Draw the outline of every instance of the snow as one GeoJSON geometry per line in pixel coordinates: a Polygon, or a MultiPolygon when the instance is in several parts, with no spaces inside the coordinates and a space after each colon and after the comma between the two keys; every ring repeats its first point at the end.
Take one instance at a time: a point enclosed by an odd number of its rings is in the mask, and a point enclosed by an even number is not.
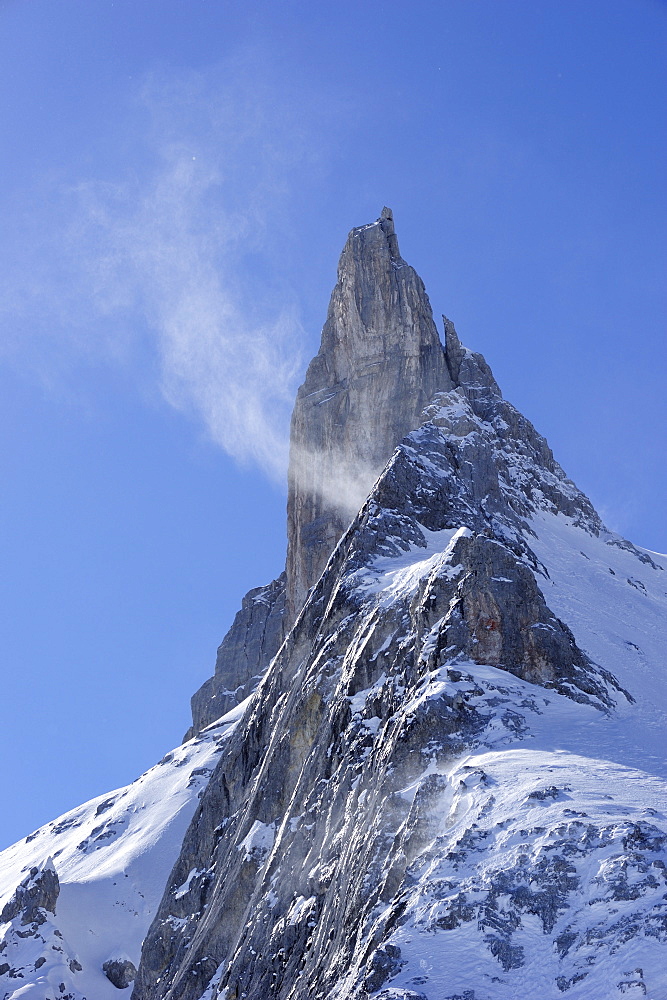
{"type": "MultiPolygon", "coordinates": [[[[220,976],[224,968],[225,963],[221,963],[211,980],[209,985],[199,999],[200,1000],[214,1000],[217,984],[220,976]]],[[[225,1000],[224,994],[221,1000],[225,1000]]]]}
{"type": "MultiPolygon", "coordinates": [[[[514,1000],[518,996],[555,1000],[564,994],[555,981],[562,967],[552,941],[562,933],[599,924],[599,934],[614,934],[613,925],[638,907],[634,899],[615,901],[611,909],[608,890],[622,864],[619,849],[624,831],[618,821],[619,809],[628,817],[624,827],[646,820],[667,827],[667,795],[664,784],[645,774],[616,764],[571,753],[529,749],[514,749],[470,755],[458,761],[447,774],[449,794],[441,801],[441,825],[434,833],[451,845],[474,824],[483,850],[460,850],[456,888],[490,885],[499,873],[519,870],[529,856],[535,863],[563,852],[564,827],[574,844],[567,858],[584,891],[574,907],[562,907],[548,936],[534,913],[521,913],[521,925],[513,934],[514,945],[523,949],[523,966],[504,970],[482,939],[478,919],[465,920],[451,930],[445,919],[452,902],[436,889],[441,876],[452,878],[451,862],[444,862],[441,842],[408,899],[409,918],[390,939],[408,965],[391,982],[392,989],[419,989],[420,982],[429,997],[461,995],[470,989],[485,1000],[514,1000]],[[591,827],[609,829],[608,842],[593,850],[583,850],[582,839],[591,827]],[[536,798],[551,786],[567,790],[553,797],[536,798]],[[483,810],[492,795],[493,810],[483,810]]],[[[620,930],[618,946],[600,965],[588,965],[587,958],[595,953],[595,938],[573,966],[573,976],[584,970],[587,977],[567,988],[567,1000],[608,1000],[623,993],[609,992],[609,982],[632,981],[631,971],[640,966],[656,1000],[667,995],[667,975],[663,946],[648,935],[642,936],[628,949],[623,950],[620,930]]],[[[489,919],[501,921],[511,913],[509,896],[496,895],[489,919]]],[[[636,869],[625,884],[639,883],[644,876],[636,869]]]]}
{"type": "Polygon", "coordinates": [[[412,546],[405,552],[397,556],[384,556],[377,559],[369,566],[355,573],[355,583],[368,594],[379,594],[381,606],[388,606],[401,597],[414,591],[421,580],[435,571],[454,577],[461,571],[459,566],[448,566],[456,541],[461,537],[469,536],[471,532],[467,527],[432,531],[420,525],[426,543],[425,547],[412,546]]]}
{"type": "MultiPolygon", "coordinates": [[[[410,714],[424,701],[461,689],[469,705],[489,720],[478,747],[443,770],[433,764],[399,794],[412,803],[425,779],[436,771],[446,778],[445,789],[432,813],[433,844],[422,850],[406,882],[408,919],[384,941],[400,949],[401,970],[386,983],[383,1000],[422,990],[429,997],[474,996],[480,1000],[514,1000],[518,996],[554,1000],[608,1000],[629,996],[667,998],[666,948],[653,929],[666,910],[661,856],[667,836],[667,669],[667,558],[650,552],[654,566],[607,534],[598,538],[559,513],[536,514],[529,543],[549,576],[536,575],[549,608],[571,628],[577,643],[593,661],[612,673],[634,698],[633,704],[619,695],[616,708],[608,715],[488,665],[456,661],[461,680],[453,684],[445,666],[430,672],[400,711],[410,714]],[[540,901],[539,872],[562,856],[572,888],[553,912],[554,927],[543,925],[550,918],[520,909],[516,882],[509,894],[490,890],[512,875],[527,898],[540,901]],[[452,918],[460,892],[467,893],[468,919],[452,918]],[[506,968],[493,950],[504,942],[517,949],[515,967],[511,952],[504,953],[506,968]],[[514,729],[505,722],[504,710],[521,723],[514,729]],[[644,854],[633,844],[646,836],[644,854]],[[659,853],[652,853],[651,840],[662,845],[659,853]]],[[[378,560],[365,590],[396,600],[445,560],[434,551],[440,542],[451,548],[453,537],[428,538],[428,552],[416,548],[395,560],[378,560]]],[[[333,995],[344,997],[355,973],[333,995]]],[[[360,707],[372,688],[355,696],[354,705],[360,707]]],[[[378,927],[390,913],[378,916],[378,927]]]]}
{"type": "Polygon", "coordinates": [[[536,576],[549,608],[570,627],[578,644],[593,661],[611,672],[636,701],[634,705],[619,698],[616,713],[603,725],[596,719],[577,729],[576,739],[584,752],[624,762],[667,778],[665,735],[667,731],[667,568],[667,556],[651,555],[658,569],[610,541],[596,537],[574,525],[562,515],[541,514],[530,523],[538,538],[531,539],[531,547],[539,559],[548,566],[549,579],[536,576]],[[636,578],[646,590],[638,589],[627,582],[636,578]]]}
{"type": "Polygon", "coordinates": [[[308,915],[316,906],[316,896],[311,896],[307,898],[300,895],[294,901],[288,910],[286,919],[288,924],[295,925],[306,919],[308,915]]]}
{"type": "Polygon", "coordinates": [[[190,889],[190,885],[193,879],[204,873],[204,869],[197,869],[195,868],[190,871],[186,879],[174,892],[174,898],[178,899],[186,895],[190,889]]]}
{"type": "MultiPolygon", "coordinates": [[[[447,780],[432,809],[428,843],[420,851],[404,884],[406,916],[385,942],[399,948],[404,965],[385,987],[384,1000],[408,990],[435,998],[474,993],[476,1000],[514,1000],[518,996],[554,1000],[607,1000],[629,996],[667,998],[667,961],[649,920],[665,906],[659,868],[651,865],[650,837],[667,836],[667,669],[667,557],[648,552],[648,562],[610,533],[596,536],[559,513],[535,512],[526,541],[548,573],[535,575],[550,610],[570,627],[578,646],[631,693],[633,703],[618,695],[615,709],[607,714],[489,665],[456,660],[456,681],[446,663],[427,673],[398,710],[408,717],[430,700],[462,697],[484,722],[483,732],[465,755],[444,764],[434,761],[398,794],[416,808],[423,781],[436,774],[447,780]],[[549,870],[554,901],[550,912],[543,911],[539,872],[549,870]],[[566,901],[558,902],[558,879],[570,880],[566,901]],[[638,829],[646,840],[641,850],[631,847],[638,829]],[[512,942],[503,962],[493,950],[512,942]],[[552,874],[553,859],[561,859],[564,871],[552,874]],[[533,907],[521,906],[522,891],[533,907]],[[512,948],[522,956],[513,966],[512,948]]],[[[73,810],[0,855],[0,908],[32,867],[55,866],[61,887],[55,911],[40,928],[41,937],[16,938],[9,923],[0,928],[8,946],[2,959],[25,969],[30,982],[0,977],[8,1000],[45,1000],[64,981],[76,999],[111,1000],[119,994],[102,973],[102,963],[123,954],[138,966],[141,943],[154,914],[196,804],[226,740],[247,708],[244,702],[196,738],[173,752],[134,783],[73,810]],[[43,954],[48,960],[34,971],[43,954]]],[[[456,540],[471,533],[467,527],[434,531],[421,527],[425,544],[393,556],[381,556],[353,575],[362,596],[385,609],[413,594],[430,574],[455,578],[461,567],[451,564],[456,540]]],[[[351,715],[381,741],[381,721],[366,709],[388,681],[383,671],[373,684],[349,697],[351,715]]],[[[275,845],[275,825],[255,821],[238,847],[245,859],[262,860],[275,845]]],[[[292,926],[308,920],[317,898],[296,895],[283,919],[292,926]]],[[[426,663],[441,628],[438,621],[423,639],[422,660],[426,663]]],[[[192,868],[174,897],[183,897],[202,870],[192,868]]],[[[331,995],[344,997],[358,970],[331,995]]],[[[393,634],[377,649],[376,657],[391,647],[393,634]]],[[[170,917],[173,929],[185,924],[186,918],[170,917]]],[[[302,817],[288,820],[293,831],[302,817]]],[[[213,998],[213,985],[201,998],[213,998]]],[[[389,911],[377,916],[379,928],[389,911]]]]}
{"type": "Polygon", "coordinates": [[[263,823],[259,821],[254,821],[250,830],[244,839],[238,846],[238,851],[243,850],[245,858],[254,855],[260,857],[268,853],[273,845],[275,837],[275,832],[274,827],[263,823]]]}
{"type": "Polygon", "coordinates": [[[30,983],[0,975],[5,1000],[42,1000],[49,995],[58,996],[61,981],[78,998],[113,1000],[120,995],[101,970],[104,962],[122,954],[138,966],[142,942],[163,893],[165,877],[175,862],[186,830],[200,796],[224,744],[243,712],[240,706],[197,737],[166,755],[164,759],[127,787],[102,795],[62,816],[0,854],[0,908],[7,903],[30,868],[53,864],[61,884],[54,915],[47,914],[47,922],[38,928],[44,942],[33,936],[22,939],[12,936],[11,923],[0,926],[0,937],[8,943],[2,959],[14,968],[23,969],[30,983]],[[68,964],[72,958],[82,965],[82,971],[72,971],[68,964]],[[36,973],[33,968],[42,955],[48,958],[36,973]]]}

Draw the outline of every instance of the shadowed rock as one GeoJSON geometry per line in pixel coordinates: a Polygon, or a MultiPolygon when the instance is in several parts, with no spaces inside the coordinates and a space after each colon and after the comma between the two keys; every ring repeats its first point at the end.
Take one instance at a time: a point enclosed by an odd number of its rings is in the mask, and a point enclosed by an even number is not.
{"type": "Polygon", "coordinates": [[[110,983],[118,989],[125,989],[129,987],[136,977],[136,969],[133,963],[127,959],[111,959],[103,963],[102,969],[110,983]]]}
{"type": "Polygon", "coordinates": [[[36,924],[42,924],[46,919],[45,911],[55,914],[56,904],[60,889],[58,875],[50,858],[41,869],[37,867],[31,868],[29,874],[20,884],[9,901],[0,912],[0,922],[4,923],[14,920],[19,917],[21,925],[36,924]]]}
{"type": "Polygon", "coordinates": [[[214,676],[208,679],[191,698],[193,724],[184,737],[186,741],[235,707],[253,691],[284,638],[285,573],[265,587],[252,589],[243,599],[241,609],[237,614],[231,627],[218,649],[214,676]]]}

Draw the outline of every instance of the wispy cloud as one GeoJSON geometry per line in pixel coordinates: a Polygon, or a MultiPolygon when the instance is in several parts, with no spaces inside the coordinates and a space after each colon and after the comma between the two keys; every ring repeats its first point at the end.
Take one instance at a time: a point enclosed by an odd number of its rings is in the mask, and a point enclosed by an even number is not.
{"type": "Polygon", "coordinates": [[[42,198],[43,209],[24,216],[0,301],[6,327],[5,354],[35,367],[46,382],[83,360],[131,364],[139,351],[149,354],[164,397],[171,405],[202,420],[211,438],[239,461],[254,461],[273,478],[283,478],[287,463],[288,419],[302,362],[303,337],[295,295],[279,279],[280,240],[275,233],[288,227],[290,197],[294,196],[294,175],[315,169],[326,150],[326,122],[294,95],[278,93],[266,70],[258,71],[259,53],[250,53],[208,73],[156,74],[144,80],[134,113],[144,132],[134,138],[130,160],[121,175],[103,180],[98,176],[48,182],[42,198]]]}
{"type": "Polygon", "coordinates": [[[79,187],[78,245],[97,245],[100,249],[84,266],[98,309],[107,316],[138,312],[144,319],[158,356],[161,390],[168,403],[202,419],[212,439],[238,460],[253,460],[275,479],[283,476],[287,459],[287,417],[301,363],[301,333],[296,305],[284,291],[277,302],[266,303],[260,288],[254,299],[241,287],[240,261],[257,241],[257,232],[248,235],[249,220],[225,209],[220,171],[206,162],[205,155],[180,145],[167,148],[159,169],[140,193],[90,184],[79,187]]]}

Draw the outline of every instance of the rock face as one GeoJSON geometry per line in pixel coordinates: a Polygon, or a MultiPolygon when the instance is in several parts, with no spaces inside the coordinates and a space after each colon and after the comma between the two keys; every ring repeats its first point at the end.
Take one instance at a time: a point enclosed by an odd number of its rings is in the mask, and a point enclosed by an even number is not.
{"type": "Polygon", "coordinates": [[[391,211],[385,208],[376,223],[351,230],[342,254],[319,349],[297,394],[291,423],[286,573],[261,591],[251,591],[218,651],[215,673],[192,698],[193,725],[188,738],[223,715],[253,691],[303,604],[308,589],[316,583],[333,549],[401,439],[419,424],[421,411],[437,390],[454,387],[445,353],[439,338],[424,285],[414,270],[401,258],[391,211]]]}
{"type": "Polygon", "coordinates": [[[252,693],[282,642],[285,634],[285,573],[267,586],[251,590],[243,599],[241,609],[237,614],[229,631],[218,649],[214,676],[206,681],[191,699],[193,725],[184,738],[189,739],[232,709],[252,693]]]}
{"type": "Polygon", "coordinates": [[[105,962],[102,967],[107,979],[118,989],[125,989],[129,987],[136,977],[136,968],[130,960],[126,959],[112,959],[105,962]]]}
{"type": "Polygon", "coordinates": [[[0,922],[5,923],[19,918],[22,926],[33,924],[38,925],[44,923],[47,918],[47,911],[54,915],[59,892],[59,880],[55,869],[50,858],[43,868],[32,867],[26,877],[17,888],[13,896],[0,912],[0,922]]]}
{"type": "Polygon", "coordinates": [[[68,949],[54,923],[56,908],[60,892],[60,882],[52,860],[48,858],[42,865],[33,865],[0,912],[0,925],[4,925],[0,942],[0,988],[3,998],[28,995],[43,996],[45,1000],[55,1000],[57,994],[64,1000],[79,1000],[79,995],[66,989],[65,981],[82,968],[76,958],[68,949]],[[58,984],[63,983],[63,989],[54,989],[53,977],[43,973],[57,971],[58,984]],[[30,992],[32,983],[40,992],[30,992]]]}
{"type": "Polygon", "coordinates": [[[287,614],[290,624],[302,606],[308,589],[316,583],[333,549],[402,437],[418,425],[421,411],[437,390],[453,387],[425,288],[417,273],[401,258],[391,211],[385,207],[378,222],[351,230],[338,265],[338,279],[332,294],[319,352],[311,363],[298,394],[292,418],[288,486],[287,614]]]}
{"type": "MultiPolygon", "coordinates": [[[[462,347],[451,323],[445,320],[446,350],[429,340],[430,321],[416,277],[393,279],[384,264],[403,271],[388,215],[379,224],[351,231],[320,350],[298,399],[293,425],[294,451],[321,454],[324,468],[334,476],[337,422],[323,407],[330,401],[346,416],[338,424],[352,449],[375,427],[363,387],[381,410],[383,389],[345,359],[364,355],[361,347],[345,350],[336,338],[375,337],[403,328],[411,349],[387,361],[387,377],[423,399],[420,360],[428,355],[436,370],[420,424],[401,441],[350,526],[322,491],[314,458],[307,488],[292,473],[287,587],[292,580],[292,615],[308,585],[314,588],[231,734],[196,812],[143,949],[132,1000],[202,1000],[276,997],[282,1000],[513,1000],[518,996],[615,996],[633,990],[643,996],[667,986],[659,957],[666,944],[667,786],[638,771],[595,758],[585,740],[591,731],[613,748],[637,737],[633,695],[578,639],[550,602],[574,586],[574,604],[563,603],[580,632],[594,588],[620,585],[617,608],[659,591],[662,569],[651,557],[609,534],[590,504],[555,461],[545,439],[503,398],[484,359],[462,347]],[[582,588],[576,579],[588,562],[596,566],[595,583],[582,588]],[[322,559],[343,532],[319,580],[322,559]],[[356,308],[346,321],[342,300],[356,308]]],[[[664,597],[636,614],[650,632],[664,616],[664,597]]],[[[606,601],[592,612],[587,644],[595,646],[606,601]]]]}
{"type": "MultiPolygon", "coordinates": [[[[317,582],[333,549],[401,439],[420,424],[423,410],[437,392],[458,390],[481,419],[508,422],[508,429],[554,475],[565,478],[546,442],[513,407],[506,403],[483,356],[462,348],[453,324],[444,317],[445,347],[441,344],[421,278],[400,256],[391,210],[385,208],[376,223],[351,230],[342,254],[318,353],[309,366],[304,384],[299,388],[292,418],[288,491],[286,572],[268,586],[250,591],[218,651],[215,673],[192,697],[193,724],[186,735],[188,739],[240,703],[254,690],[303,605],[308,590],[317,582]]],[[[563,514],[579,506],[578,516],[600,527],[599,519],[584,495],[575,490],[567,501],[562,494],[559,501],[563,514]]],[[[478,479],[485,473],[473,454],[469,457],[478,479]]],[[[456,433],[465,434],[459,416],[456,433]]]]}

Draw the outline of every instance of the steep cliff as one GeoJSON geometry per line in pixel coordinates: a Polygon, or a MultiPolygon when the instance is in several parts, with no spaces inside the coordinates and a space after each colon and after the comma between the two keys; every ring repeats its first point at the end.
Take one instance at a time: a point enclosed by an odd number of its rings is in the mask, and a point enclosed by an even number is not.
{"type": "Polygon", "coordinates": [[[193,725],[187,735],[193,735],[244,699],[256,686],[302,606],[309,588],[316,582],[336,544],[401,439],[419,424],[421,411],[437,390],[453,387],[445,352],[438,336],[427,294],[419,275],[401,258],[391,211],[386,207],[377,222],[351,230],[342,253],[318,353],[309,365],[304,383],[298,392],[291,423],[287,518],[286,575],[259,591],[251,591],[219,649],[215,672],[192,698],[193,725]]]}
{"type": "Polygon", "coordinates": [[[426,292],[419,276],[400,256],[391,210],[385,208],[377,222],[351,230],[339,261],[337,282],[332,294],[318,354],[311,363],[297,396],[291,426],[288,490],[287,611],[290,623],[302,607],[308,589],[316,583],[334,546],[354,516],[400,440],[418,425],[421,411],[438,389],[450,389],[452,383],[426,292]]]}
{"type": "Polygon", "coordinates": [[[264,672],[280,647],[285,635],[285,573],[267,586],[253,589],[243,598],[241,607],[217,651],[215,673],[197,691],[191,699],[192,725],[183,739],[188,740],[245,700],[255,689],[264,672]]]}

